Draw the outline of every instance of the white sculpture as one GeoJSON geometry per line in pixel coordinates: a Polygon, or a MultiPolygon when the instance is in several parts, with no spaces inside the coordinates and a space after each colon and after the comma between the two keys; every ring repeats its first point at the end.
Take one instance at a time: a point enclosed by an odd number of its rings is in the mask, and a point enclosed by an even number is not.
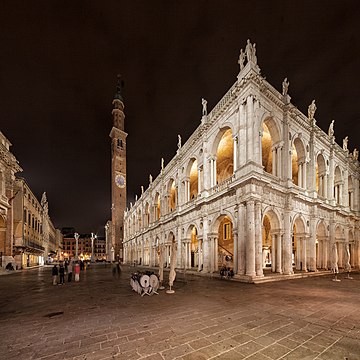
{"type": "Polygon", "coordinates": [[[356,148],[355,148],[353,152],[353,158],[356,160],[358,160],[359,152],[356,148]]]}
{"type": "Polygon", "coordinates": [[[164,158],[161,158],[161,169],[163,172],[164,168],[164,158]]]}
{"type": "Polygon", "coordinates": [[[149,176],[149,183],[152,184],[153,180],[153,178],[151,174],[149,176]]]}
{"type": "Polygon", "coordinates": [[[245,58],[246,60],[246,55],[243,51],[243,49],[241,49],[240,52],[239,58],[238,62],[240,66],[240,71],[244,68],[245,58]]]}
{"type": "Polygon", "coordinates": [[[310,119],[314,119],[314,116],[317,108],[315,102],[315,100],[313,100],[309,106],[308,109],[308,118],[310,119]]]}
{"type": "Polygon", "coordinates": [[[175,240],[173,240],[171,247],[170,269],[169,278],[169,285],[170,289],[166,291],[166,293],[171,294],[175,292],[175,291],[171,289],[175,280],[176,276],[175,265],[176,267],[177,249],[177,245],[175,240]]]}
{"type": "Polygon", "coordinates": [[[202,100],[202,108],[203,106],[202,111],[202,115],[205,116],[207,115],[207,102],[203,97],[202,100]]]}
{"type": "Polygon", "coordinates": [[[163,257],[164,249],[164,245],[159,245],[157,248],[158,261],[159,265],[159,276],[160,288],[158,289],[164,289],[163,285],[162,287],[163,277],[164,260],[163,257]]]}
{"type": "Polygon", "coordinates": [[[285,78],[282,84],[282,95],[285,95],[283,96],[287,95],[288,91],[289,83],[287,79],[288,78],[285,78]]]}
{"type": "Polygon", "coordinates": [[[335,275],[335,279],[334,277],[333,281],[341,281],[337,279],[337,275],[339,271],[338,270],[338,256],[337,247],[336,243],[333,243],[332,248],[332,253],[331,266],[331,270],[335,275]]]}
{"type": "Polygon", "coordinates": [[[348,151],[348,136],[346,136],[343,140],[343,150],[348,151]]]}
{"type": "Polygon", "coordinates": [[[178,144],[177,145],[179,150],[181,148],[182,144],[181,145],[181,140],[182,140],[180,135],[178,135],[178,144]]]}
{"type": "Polygon", "coordinates": [[[334,134],[334,121],[336,120],[332,120],[332,122],[331,122],[329,127],[328,132],[329,137],[332,137],[334,134]]]}
{"type": "Polygon", "coordinates": [[[141,184],[141,194],[145,193],[144,192],[144,188],[141,184]]]}

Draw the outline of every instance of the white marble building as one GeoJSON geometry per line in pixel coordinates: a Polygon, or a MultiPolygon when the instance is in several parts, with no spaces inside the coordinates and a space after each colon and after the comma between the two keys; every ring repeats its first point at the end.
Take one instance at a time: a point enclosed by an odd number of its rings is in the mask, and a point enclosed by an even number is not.
{"type": "Polygon", "coordinates": [[[316,109],[315,100],[310,104],[307,116],[300,112],[291,102],[288,93],[289,84],[285,78],[281,94],[261,76],[255,53],[255,46],[248,41],[245,52],[241,51],[239,61],[240,71],[234,84],[211,112],[207,113],[206,102],[203,98],[203,114],[200,125],[182,146],[180,135],[176,156],[165,166],[161,160],[161,173],[153,180],[151,176],[148,188],[142,191],[140,198],[124,213],[124,261],[130,263],[135,262],[155,267],[158,263],[157,248],[163,243],[165,251],[165,265],[169,267],[171,243],[177,242],[177,267],[207,272],[217,272],[222,265],[233,268],[237,277],[246,281],[252,281],[270,272],[291,275],[295,270],[314,271],[321,269],[360,267],[359,230],[360,222],[359,183],[360,175],[357,149],[349,153],[347,137],[340,147],[335,141],[333,121],[326,133],[316,125],[315,114],[316,109]]]}

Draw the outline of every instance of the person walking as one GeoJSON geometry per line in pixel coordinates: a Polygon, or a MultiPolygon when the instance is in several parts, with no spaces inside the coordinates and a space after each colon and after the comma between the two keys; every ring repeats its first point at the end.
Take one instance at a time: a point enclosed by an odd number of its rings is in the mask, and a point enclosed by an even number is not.
{"type": "Polygon", "coordinates": [[[57,283],[58,269],[56,264],[55,264],[52,269],[52,281],[53,285],[56,285],[57,283]]]}
{"type": "Polygon", "coordinates": [[[73,266],[71,258],[68,265],[68,282],[71,282],[72,280],[72,276],[73,266]]]}
{"type": "Polygon", "coordinates": [[[59,269],[59,285],[61,285],[65,284],[65,269],[63,264],[61,261],[59,269]]]}

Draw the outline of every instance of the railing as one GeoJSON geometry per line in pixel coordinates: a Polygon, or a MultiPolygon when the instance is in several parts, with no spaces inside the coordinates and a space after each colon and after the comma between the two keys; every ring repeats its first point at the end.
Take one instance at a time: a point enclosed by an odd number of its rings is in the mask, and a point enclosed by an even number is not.
{"type": "Polygon", "coordinates": [[[225,180],[219,184],[215,185],[214,187],[210,189],[210,193],[213,194],[221,191],[227,188],[235,179],[235,175],[232,175],[232,176],[225,180]]]}

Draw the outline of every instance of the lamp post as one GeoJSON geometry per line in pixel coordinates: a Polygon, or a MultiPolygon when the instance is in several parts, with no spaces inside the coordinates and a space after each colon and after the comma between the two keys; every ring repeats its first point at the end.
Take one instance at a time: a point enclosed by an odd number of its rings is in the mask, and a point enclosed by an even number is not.
{"type": "Polygon", "coordinates": [[[115,251],[113,245],[111,248],[111,257],[110,261],[113,262],[114,260],[114,253],[115,251]]]}
{"type": "Polygon", "coordinates": [[[94,239],[98,238],[97,237],[97,235],[93,233],[91,233],[91,262],[94,262],[94,239]]]}
{"type": "Polygon", "coordinates": [[[77,262],[78,258],[78,243],[79,235],[80,234],[76,233],[74,235],[76,243],[75,252],[75,259],[77,262]]]}

